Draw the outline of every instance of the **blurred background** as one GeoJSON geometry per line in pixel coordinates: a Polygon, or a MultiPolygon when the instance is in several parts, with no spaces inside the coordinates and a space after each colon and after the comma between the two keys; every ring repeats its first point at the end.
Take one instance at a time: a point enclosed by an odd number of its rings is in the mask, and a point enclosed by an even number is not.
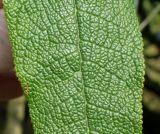
{"type": "MultiPolygon", "coordinates": [[[[135,0],[136,9],[140,24],[140,29],[142,33],[144,44],[144,51],[146,68],[145,69],[146,74],[145,75],[144,91],[143,98],[143,134],[160,134],[160,0],[135,0]]],[[[0,0],[0,59],[0,134],[33,134],[32,124],[31,123],[27,103],[23,95],[20,84],[14,73],[11,52],[11,46],[8,40],[8,35],[7,30],[5,30],[6,25],[4,18],[4,13],[2,7],[2,0],[0,0]]]]}

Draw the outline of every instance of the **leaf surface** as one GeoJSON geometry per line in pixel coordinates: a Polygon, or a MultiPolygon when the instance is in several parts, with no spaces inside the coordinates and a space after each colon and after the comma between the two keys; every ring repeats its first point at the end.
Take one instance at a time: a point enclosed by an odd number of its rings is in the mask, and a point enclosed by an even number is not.
{"type": "Polygon", "coordinates": [[[138,23],[134,9],[134,4],[133,0],[5,0],[4,3],[6,16],[11,40],[13,44],[14,59],[16,67],[17,74],[21,82],[28,100],[30,111],[35,133],[40,134],[70,134],[68,133],[77,134],[142,134],[142,106],[141,102],[142,96],[142,86],[144,70],[142,51],[142,41],[138,26],[138,23]]]}

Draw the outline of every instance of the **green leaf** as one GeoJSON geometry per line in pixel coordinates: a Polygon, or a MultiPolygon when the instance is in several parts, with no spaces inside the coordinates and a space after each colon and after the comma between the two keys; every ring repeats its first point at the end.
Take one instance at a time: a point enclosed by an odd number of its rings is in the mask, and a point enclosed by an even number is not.
{"type": "Polygon", "coordinates": [[[14,59],[17,74],[21,82],[27,97],[35,133],[40,134],[79,134],[142,134],[142,92],[144,69],[142,50],[142,41],[134,6],[133,0],[5,0],[4,3],[11,40],[13,44],[14,59]]]}

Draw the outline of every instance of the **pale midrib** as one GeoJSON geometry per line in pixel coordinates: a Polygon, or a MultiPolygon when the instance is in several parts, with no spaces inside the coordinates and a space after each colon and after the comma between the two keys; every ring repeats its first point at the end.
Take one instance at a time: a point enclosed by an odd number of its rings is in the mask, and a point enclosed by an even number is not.
{"type": "Polygon", "coordinates": [[[77,31],[78,37],[77,35],[78,39],[78,42],[77,40],[78,45],[78,49],[80,58],[80,69],[82,81],[82,92],[84,96],[85,102],[85,112],[86,118],[87,126],[88,130],[87,128],[87,133],[89,134],[89,124],[87,112],[87,102],[84,86],[84,80],[82,70],[82,61],[83,63],[82,57],[80,45],[80,37],[79,24],[77,12],[78,11],[77,8],[76,0],[74,0],[75,14],[76,21],[77,27],[77,31]]]}

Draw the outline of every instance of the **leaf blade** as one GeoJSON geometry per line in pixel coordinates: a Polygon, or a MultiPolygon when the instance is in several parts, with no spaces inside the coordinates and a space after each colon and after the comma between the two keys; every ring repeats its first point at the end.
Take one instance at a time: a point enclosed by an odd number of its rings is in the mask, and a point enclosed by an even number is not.
{"type": "Polygon", "coordinates": [[[17,1],[5,0],[5,8],[10,32],[10,36],[12,41],[17,74],[22,83],[23,87],[28,87],[28,99],[32,120],[34,127],[35,133],[120,133],[141,133],[142,128],[141,113],[142,115],[141,104],[143,73],[142,42],[138,27],[138,23],[134,11],[133,2],[129,0],[119,1],[114,0],[110,1],[101,0],[83,1],[85,0],[75,1],[70,0],[66,1],[43,1],[25,0],[17,1]]]}

